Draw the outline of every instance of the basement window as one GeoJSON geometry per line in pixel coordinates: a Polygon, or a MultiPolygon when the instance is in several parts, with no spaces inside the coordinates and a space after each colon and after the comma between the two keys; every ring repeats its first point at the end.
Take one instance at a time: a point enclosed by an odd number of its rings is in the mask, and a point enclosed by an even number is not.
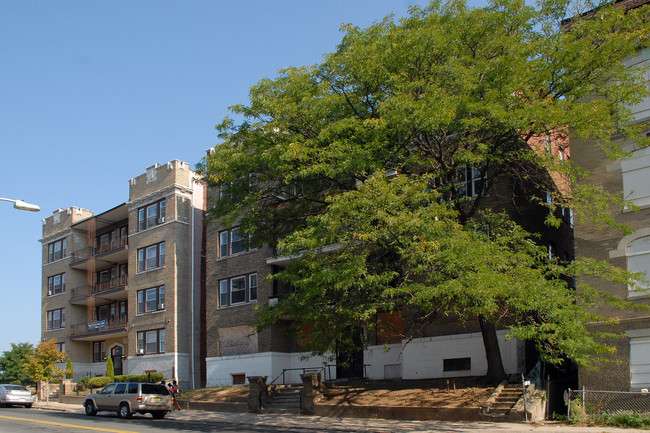
{"type": "Polygon", "coordinates": [[[466,358],[459,358],[443,359],[443,371],[447,372],[456,371],[471,371],[471,357],[466,358]]]}
{"type": "Polygon", "coordinates": [[[233,385],[245,385],[246,377],[245,373],[240,373],[236,374],[231,374],[232,378],[232,381],[233,385]]]}

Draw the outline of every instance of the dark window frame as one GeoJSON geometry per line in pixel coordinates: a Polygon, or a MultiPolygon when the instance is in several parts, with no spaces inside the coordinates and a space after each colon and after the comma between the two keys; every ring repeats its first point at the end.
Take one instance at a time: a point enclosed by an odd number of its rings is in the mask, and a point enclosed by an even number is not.
{"type": "Polygon", "coordinates": [[[254,272],[255,273],[243,274],[219,280],[219,308],[242,305],[254,302],[257,302],[259,285],[258,273],[254,272]],[[243,287],[233,290],[234,284],[235,283],[243,280],[244,284],[243,287]],[[234,300],[234,295],[241,296],[243,293],[243,300],[234,300]]]}
{"type": "Polygon", "coordinates": [[[143,231],[164,223],[166,219],[166,199],[162,199],[138,208],[138,231],[143,231]]]}
{"type": "Polygon", "coordinates": [[[67,240],[68,239],[64,238],[57,241],[53,242],[48,245],[48,262],[53,262],[62,259],[66,257],[67,244],[67,240]]]}
{"type": "Polygon", "coordinates": [[[65,272],[48,277],[48,285],[47,296],[52,296],[61,294],[65,293],[65,272]],[[59,284],[56,283],[57,277],[59,278],[59,284]]]}
{"type": "Polygon", "coordinates": [[[166,286],[162,285],[137,291],[137,313],[138,315],[156,312],[165,310],[165,287],[166,286]],[[155,301],[156,305],[154,309],[149,309],[149,302],[148,295],[155,292],[155,301]]]}
{"type": "Polygon", "coordinates": [[[147,355],[148,354],[158,354],[165,353],[166,336],[164,328],[150,330],[137,332],[137,354],[147,355]],[[155,335],[155,340],[156,350],[154,351],[149,350],[149,343],[146,336],[151,336],[155,335]]]}
{"type": "Polygon", "coordinates": [[[165,266],[165,241],[159,243],[138,249],[137,251],[138,273],[144,272],[149,270],[161,268],[165,266]],[[155,249],[156,253],[155,258],[149,256],[149,252],[155,249]],[[156,261],[150,267],[152,261],[156,261]]]}
{"type": "Polygon", "coordinates": [[[65,328],[65,308],[58,308],[60,309],[48,310],[47,313],[47,330],[56,330],[65,328]],[[58,314],[58,318],[55,318],[57,312],[58,314]]]}
{"type": "Polygon", "coordinates": [[[257,247],[253,246],[252,235],[245,236],[239,234],[241,230],[240,226],[239,226],[219,231],[218,236],[218,254],[219,258],[223,258],[238,255],[257,250],[257,247]]]}

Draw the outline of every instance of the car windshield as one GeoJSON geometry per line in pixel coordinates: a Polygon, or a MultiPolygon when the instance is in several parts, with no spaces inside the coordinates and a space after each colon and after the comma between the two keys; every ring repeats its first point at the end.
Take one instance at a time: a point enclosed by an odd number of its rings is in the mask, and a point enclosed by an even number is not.
{"type": "Polygon", "coordinates": [[[4,387],[8,390],[15,390],[28,391],[24,386],[16,385],[4,385],[4,387]]]}
{"type": "Polygon", "coordinates": [[[142,384],[142,394],[148,394],[165,395],[169,395],[169,393],[167,389],[164,385],[158,384],[142,384]]]}

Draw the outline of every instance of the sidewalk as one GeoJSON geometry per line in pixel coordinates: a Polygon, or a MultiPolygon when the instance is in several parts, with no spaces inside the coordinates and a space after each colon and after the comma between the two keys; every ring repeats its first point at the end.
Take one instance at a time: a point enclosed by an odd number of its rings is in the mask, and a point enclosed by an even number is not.
{"type": "MultiPolygon", "coordinates": [[[[462,432],[501,433],[533,432],[538,433],[622,433],[647,432],[647,430],[641,430],[625,428],[568,426],[564,424],[554,422],[534,423],[507,423],[447,421],[414,421],[373,419],[322,417],[286,414],[261,414],[214,412],[191,410],[183,410],[170,413],[165,419],[184,421],[222,422],[226,423],[256,426],[270,426],[288,429],[305,429],[322,432],[330,430],[357,432],[397,433],[440,432],[456,433],[462,432]]],[[[82,405],[60,403],[56,401],[34,403],[33,408],[74,413],[84,413],[82,405]]]]}

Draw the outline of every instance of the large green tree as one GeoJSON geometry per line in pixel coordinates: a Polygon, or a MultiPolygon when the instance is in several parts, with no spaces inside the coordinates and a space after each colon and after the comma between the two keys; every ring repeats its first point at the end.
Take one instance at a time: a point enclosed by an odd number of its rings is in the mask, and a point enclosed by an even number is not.
{"type": "Polygon", "coordinates": [[[566,188],[585,174],[571,164],[565,144],[568,134],[588,138],[614,158],[626,155],[611,138],[615,132],[645,143],[640,131],[629,125],[629,105],[648,93],[639,70],[625,69],[621,61],[648,43],[647,6],[628,12],[603,5],[593,18],[562,24],[561,19],[569,15],[570,3],[558,0],[545,0],[534,7],[517,0],[498,0],[482,8],[469,8],[463,1],[433,2],[426,8],[412,8],[409,16],[398,21],[390,16],[364,30],[347,24],[341,44],[317,66],[284,69],[276,79],[263,79],[250,90],[250,104],[230,107],[240,122],[227,118],[218,127],[223,142],[198,167],[208,185],[221,191],[210,213],[225,224],[238,224],[258,242],[276,245],[297,259],[275,277],[294,285],[296,293],[260,313],[260,327],[268,326],[291,314],[297,328],[311,324],[310,348],[321,353],[343,343],[349,326],[372,326],[379,312],[397,310],[419,311],[419,322],[451,314],[462,322],[475,319],[481,326],[488,359],[488,376],[496,380],[504,375],[494,329],[508,326],[511,335],[535,342],[543,358],[554,363],[565,357],[587,365],[609,350],[584,325],[599,318],[587,310],[602,300],[623,304],[585,287],[569,290],[566,274],[588,273],[627,282],[629,274],[581,259],[570,265],[550,258],[533,241],[536,237],[518,204],[543,208],[547,226],[559,226],[558,209],[572,207],[577,217],[611,225],[608,206],[621,200],[589,186],[566,188]]]}
{"type": "Polygon", "coordinates": [[[0,380],[5,383],[19,382],[24,385],[29,380],[29,376],[24,372],[22,364],[26,356],[34,353],[34,348],[32,344],[26,342],[24,343],[11,343],[11,351],[5,351],[0,359],[0,380]]]}

